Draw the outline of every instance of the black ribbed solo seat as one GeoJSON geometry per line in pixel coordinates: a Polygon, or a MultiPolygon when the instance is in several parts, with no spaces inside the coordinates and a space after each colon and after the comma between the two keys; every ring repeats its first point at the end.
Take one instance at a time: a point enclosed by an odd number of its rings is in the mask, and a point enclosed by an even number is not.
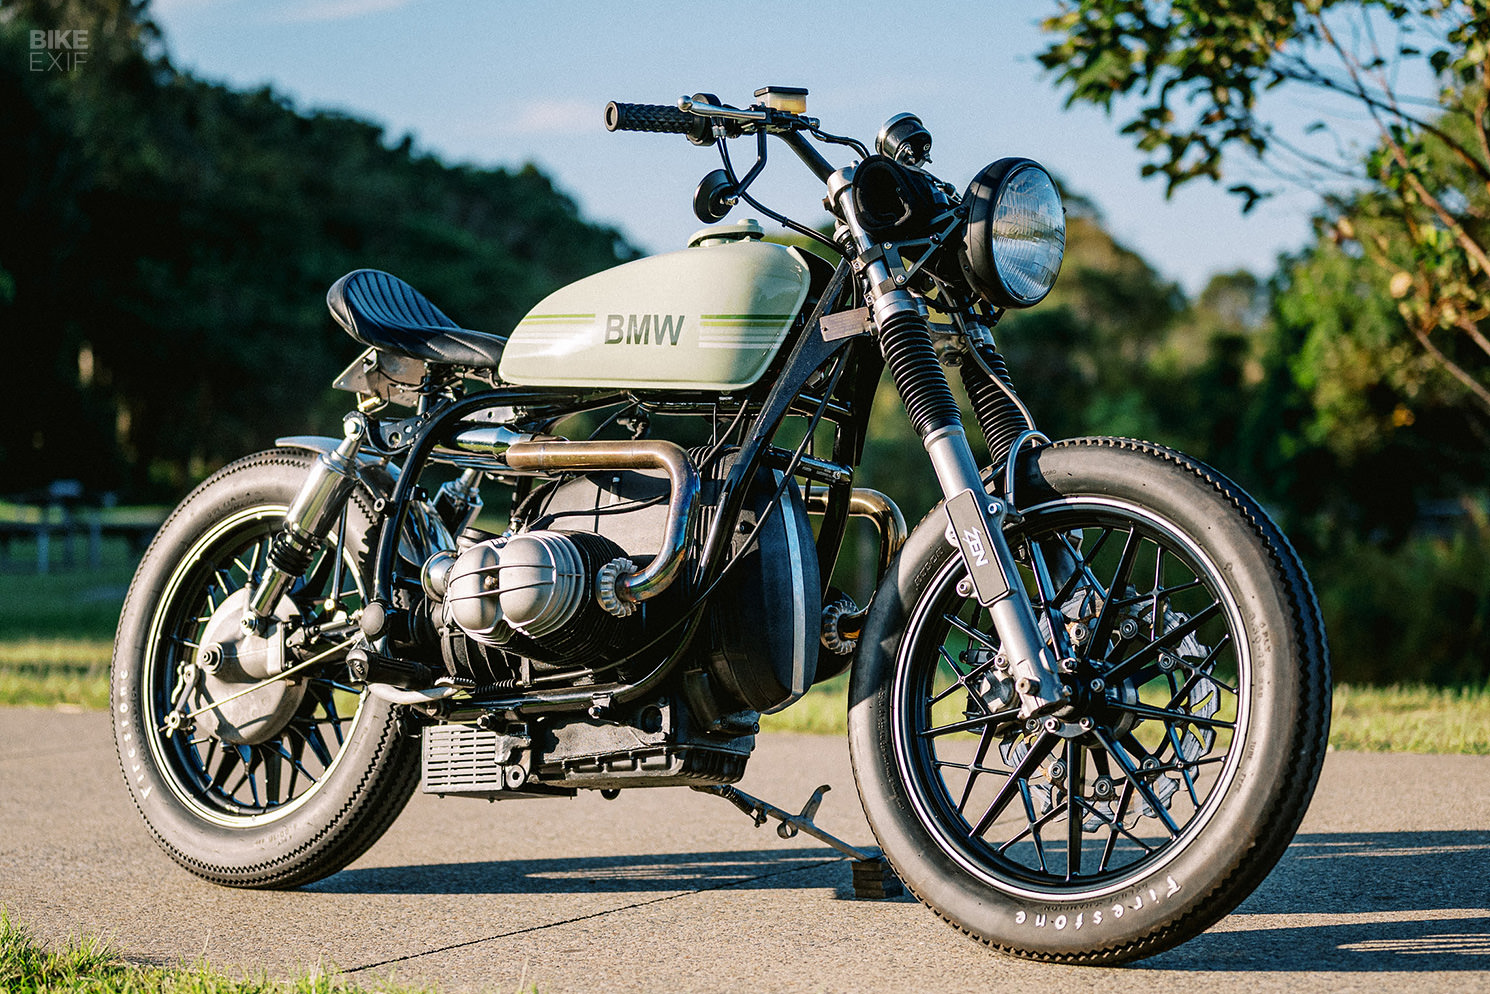
{"type": "Polygon", "coordinates": [[[504,337],[460,328],[411,285],[385,272],[364,269],[353,271],[340,279],[328,290],[327,301],[332,316],[352,337],[369,346],[433,363],[473,368],[497,368],[506,341],[504,337]]]}

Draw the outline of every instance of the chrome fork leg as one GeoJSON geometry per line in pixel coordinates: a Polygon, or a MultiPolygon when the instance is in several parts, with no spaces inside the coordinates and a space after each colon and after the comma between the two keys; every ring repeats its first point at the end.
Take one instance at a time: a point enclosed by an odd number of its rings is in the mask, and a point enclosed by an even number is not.
{"type": "MultiPolygon", "coordinates": [[[[1020,696],[1022,717],[1055,709],[1069,697],[1062,686],[1054,653],[1046,646],[1012,552],[1003,534],[1004,502],[986,494],[956,406],[930,340],[922,303],[892,278],[884,260],[858,218],[851,192],[853,176],[851,167],[834,174],[828,181],[830,198],[853,237],[861,255],[855,262],[892,376],[931,461],[945,499],[949,520],[949,538],[960,549],[979,602],[988,609],[1020,696]]],[[[889,242],[878,248],[894,250],[889,242]]]]}
{"type": "Polygon", "coordinates": [[[1069,698],[1061,684],[1058,661],[1040,633],[1037,620],[1003,530],[1007,509],[1002,500],[986,493],[963,428],[955,426],[930,433],[922,440],[946,499],[949,540],[960,549],[977,599],[988,610],[1015,679],[1015,688],[1021,700],[1021,714],[1026,716],[1053,708],[1069,698]]]}

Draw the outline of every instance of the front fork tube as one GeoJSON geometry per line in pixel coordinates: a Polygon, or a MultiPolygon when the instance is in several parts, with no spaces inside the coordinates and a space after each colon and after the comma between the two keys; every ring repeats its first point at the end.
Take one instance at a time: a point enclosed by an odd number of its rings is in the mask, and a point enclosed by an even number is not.
{"type": "Polygon", "coordinates": [[[357,454],[363,440],[363,426],[354,419],[346,422],[346,436],[337,448],[318,457],[285,517],[281,530],[274,538],[267,556],[267,563],[245,606],[242,624],[244,630],[262,632],[280,600],[295,581],[305,573],[340,514],[357,480],[357,454]]]}
{"type": "MultiPolygon", "coordinates": [[[[1007,510],[1002,501],[986,494],[962,424],[947,424],[943,417],[941,426],[918,427],[946,501],[950,532],[965,561],[976,597],[989,611],[1018,692],[1023,717],[1055,710],[1070,697],[1061,683],[1058,660],[1041,635],[1034,610],[1003,530],[1007,510]]],[[[862,279],[873,322],[883,335],[891,326],[918,318],[925,335],[924,309],[904,284],[905,277],[894,278],[874,242],[857,217],[851,191],[854,172],[850,166],[828,179],[829,195],[859,252],[853,267],[862,279]]],[[[942,389],[948,389],[939,365],[933,359],[922,375],[941,377],[942,389]]],[[[897,385],[910,413],[912,398],[905,396],[898,377],[897,385]]],[[[893,252],[891,242],[878,248],[893,252]]]]}
{"type": "Polygon", "coordinates": [[[958,546],[967,567],[973,594],[989,612],[1021,702],[1021,717],[1054,710],[1071,696],[1062,685],[1057,658],[1041,635],[1035,613],[1003,530],[1008,508],[1002,500],[986,493],[963,428],[957,425],[929,433],[922,441],[946,500],[949,539],[958,546]]]}

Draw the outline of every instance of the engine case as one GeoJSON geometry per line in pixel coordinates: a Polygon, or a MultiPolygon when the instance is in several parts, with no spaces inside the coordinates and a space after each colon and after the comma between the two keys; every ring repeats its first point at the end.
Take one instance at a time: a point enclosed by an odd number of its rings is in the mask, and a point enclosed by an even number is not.
{"type": "Polygon", "coordinates": [[[595,596],[595,578],[606,564],[624,555],[622,548],[591,531],[528,530],[508,539],[496,538],[476,543],[462,553],[449,570],[442,615],[446,631],[458,630],[483,647],[507,650],[552,666],[592,665],[641,634],[637,619],[617,617],[605,611],[595,596]]]}
{"type": "MultiPolygon", "coordinates": [[[[785,707],[811,686],[816,670],[821,599],[815,543],[802,498],[794,484],[788,483],[777,506],[771,503],[782,477],[764,469],[753,480],[733,540],[732,563],[712,595],[688,657],[654,700],[600,715],[551,715],[499,730],[437,726],[426,731],[425,791],[480,796],[532,796],[577,788],[732,782],[742,774],[760,712],[785,707]]],[[[506,595],[479,594],[482,578],[499,571],[503,550],[531,538],[534,554],[561,538],[584,550],[588,580],[602,560],[619,553],[643,567],[662,549],[670,482],[660,470],[593,472],[539,490],[523,513],[524,529],[505,543],[493,539],[468,548],[449,572],[450,604],[460,604],[460,623],[445,626],[444,655],[450,671],[483,686],[499,686],[521,674],[590,665],[630,652],[675,623],[696,595],[685,576],[625,619],[602,616],[591,587],[571,622],[541,632],[509,627],[501,612],[519,607],[506,595]]],[[[696,564],[734,454],[706,468],[689,560],[696,564]]],[[[625,680],[657,664],[656,658],[638,658],[613,673],[625,680]]],[[[535,560],[525,551],[513,573],[520,576],[535,560]]],[[[545,608],[518,610],[518,619],[544,614],[545,608]]]]}
{"type": "MultiPolygon", "coordinates": [[[[705,668],[715,686],[745,707],[762,712],[778,711],[801,697],[812,684],[816,673],[822,603],[815,541],[802,499],[794,483],[789,482],[778,506],[767,515],[757,540],[727,572],[707,607],[711,636],[705,668]]],[[[731,551],[740,554],[752,529],[770,507],[770,499],[780,482],[780,474],[761,470],[742,513],[731,551]]]]}
{"type": "Polygon", "coordinates": [[[616,545],[640,568],[650,563],[662,546],[668,514],[669,481],[663,470],[627,470],[590,473],[561,483],[541,496],[527,524],[527,528],[589,532],[600,535],[616,545]]]}
{"type": "MultiPolygon", "coordinates": [[[[718,710],[779,710],[803,695],[815,677],[822,605],[815,541],[799,490],[789,483],[776,510],[769,515],[755,544],[732,566],[710,598],[699,660],[720,700],[718,710]]],[[[667,478],[659,471],[595,473],[566,482],[545,497],[531,523],[538,528],[594,531],[618,545],[639,566],[649,562],[661,545],[666,516],[667,478]]],[[[763,469],[757,474],[741,516],[731,552],[739,554],[780,483],[780,474],[763,469]]],[[[704,511],[713,511],[720,483],[733,463],[732,453],[705,471],[704,511]]],[[[684,590],[671,590],[649,609],[661,616],[683,600],[684,590]]],[[[701,513],[690,560],[695,563],[713,515],[701,513]]]]}

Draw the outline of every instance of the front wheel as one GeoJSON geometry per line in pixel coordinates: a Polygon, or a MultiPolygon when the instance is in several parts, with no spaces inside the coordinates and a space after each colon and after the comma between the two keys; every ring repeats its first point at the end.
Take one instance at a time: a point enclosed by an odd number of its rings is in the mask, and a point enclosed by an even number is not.
{"type": "Polygon", "coordinates": [[[1295,834],[1317,780],[1328,733],[1330,686],[1326,645],[1313,592],[1294,551],[1256,503],[1216,472],[1160,446],[1110,439],[1059,442],[1024,459],[1015,496],[1024,519],[1008,533],[1044,635],[1055,651],[1073,704],[1054,714],[1024,720],[988,612],[973,599],[962,561],[946,540],[939,510],[915,534],[877,593],[851,683],[850,744],[861,799],[880,845],[909,888],[954,926],[1005,952],[1035,959],[1111,964],[1153,954],[1197,934],[1234,908],[1269,872],[1295,834]]]}

